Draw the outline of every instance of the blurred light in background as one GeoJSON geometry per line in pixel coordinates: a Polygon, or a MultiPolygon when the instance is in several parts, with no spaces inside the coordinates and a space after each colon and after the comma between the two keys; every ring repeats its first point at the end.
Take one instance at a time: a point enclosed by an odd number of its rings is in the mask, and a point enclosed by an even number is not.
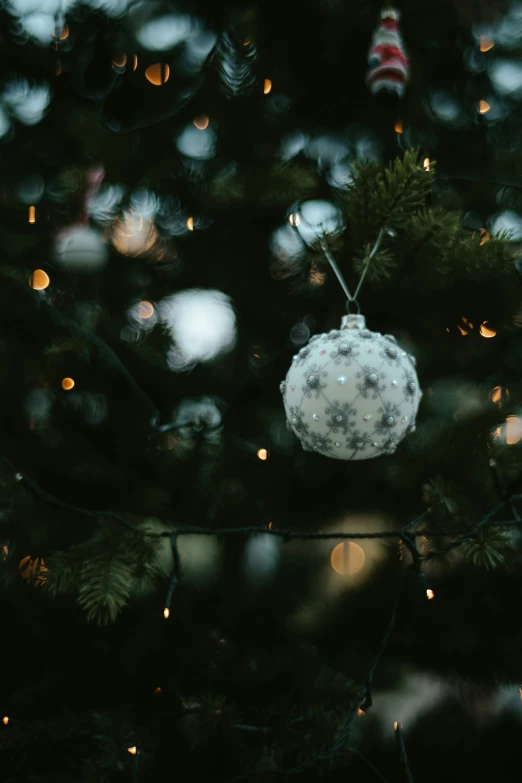
{"type": "Polygon", "coordinates": [[[145,254],[153,248],[158,239],[158,234],[152,219],[145,217],[131,209],[125,212],[123,216],[117,219],[112,229],[111,238],[112,243],[115,248],[120,254],[132,257],[137,257],[145,254]]]}
{"type": "Polygon", "coordinates": [[[510,95],[516,98],[522,97],[522,65],[518,60],[496,59],[490,66],[488,72],[493,85],[497,93],[504,95],[510,95]]]}
{"type": "Polygon", "coordinates": [[[484,100],[480,100],[478,110],[480,114],[484,114],[491,110],[491,106],[488,102],[484,100]]]}
{"type": "Polygon", "coordinates": [[[133,57],[133,71],[136,71],[138,66],[138,55],[134,54],[133,57]]]}
{"type": "Polygon", "coordinates": [[[194,229],[194,219],[193,217],[189,217],[186,222],[186,225],[189,231],[193,231],[194,229]]]}
{"type": "Polygon", "coordinates": [[[509,238],[514,241],[518,241],[522,240],[522,217],[516,212],[512,210],[505,210],[505,211],[494,214],[490,224],[490,233],[493,235],[497,235],[503,232],[508,232],[509,238]]]}
{"type": "Polygon", "coordinates": [[[147,319],[151,318],[154,314],[154,308],[151,302],[147,301],[148,300],[144,300],[139,303],[138,307],[138,311],[139,317],[143,319],[147,319]]]}
{"type": "Polygon", "coordinates": [[[300,153],[305,148],[310,138],[301,131],[295,131],[284,136],[281,143],[280,152],[281,157],[284,161],[288,161],[300,153]]]}
{"type": "Polygon", "coordinates": [[[71,390],[74,388],[75,384],[74,380],[72,378],[66,377],[64,378],[63,378],[61,383],[62,389],[67,390],[71,390]]]}
{"type": "Polygon", "coordinates": [[[25,415],[29,421],[29,428],[34,431],[39,431],[46,427],[49,421],[55,399],[54,395],[49,389],[37,389],[30,390],[25,399],[24,408],[25,415]]]}
{"type": "Polygon", "coordinates": [[[127,61],[127,57],[126,53],[119,53],[113,57],[113,68],[120,74],[124,73],[127,61]]]}
{"type": "Polygon", "coordinates": [[[512,415],[507,417],[506,422],[504,426],[505,430],[505,440],[508,445],[513,445],[519,442],[522,438],[522,420],[516,416],[512,415]]]}
{"type": "Polygon", "coordinates": [[[298,346],[302,346],[309,340],[310,336],[310,329],[306,323],[300,322],[294,325],[291,330],[289,336],[291,341],[293,345],[298,346]]]}
{"type": "MultiPolygon", "coordinates": [[[[184,42],[195,33],[200,31],[200,23],[191,16],[179,14],[168,14],[164,13],[141,25],[135,34],[138,42],[142,46],[150,51],[167,51],[184,42]]],[[[148,11],[153,10],[154,6],[150,1],[146,3],[137,4],[136,8],[138,12],[146,5],[148,11]]]]}
{"type": "Polygon", "coordinates": [[[36,221],[36,210],[34,205],[30,205],[32,206],[29,206],[28,215],[28,222],[33,225],[36,221]]]}
{"type": "Polygon", "coordinates": [[[493,48],[495,44],[493,40],[484,35],[480,35],[480,51],[484,53],[488,51],[493,48]]]}
{"type": "Polygon", "coordinates": [[[166,83],[170,76],[170,68],[168,64],[157,63],[148,67],[145,71],[145,77],[150,83],[156,86],[160,86],[166,83]]]}
{"type": "Polygon", "coordinates": [[[171,337],[173,344],[166,360],[171,370],[182,371],[189,369],[199,362],[210,361],[225,352],[231,351],[235,347],[237,336],[236,317],[231,299],[222,292],[215,290],[192,289],[167,297],[159,303],[160,317],[171,337]]]}
{"type": "Polygon", "coordinates": [[[265,448],[259,448],[257,452],[257,457],[262,461],[266,461],[269,457],[269,453],[267,449],[265,448]]]}
{"type": "Polygon", "coordinates": [[[277,568],[280,560],[281,553],[282,539],[269,533],[265,534],[261,533],[250,536],[246,541],[244,555],[243,569],[248,582],[259,583],[265,583],[273,575],[277,568]]]}
{"type": "Polygon", "coordinates": [[[288,217],[289,222],[292,227],[296,227],[300,225],[301,219],[298,213],[293,213],[288,217]]]}
{"type": "Polygon", "coordinates": [[[336,233],[343,229],[343,222],[341,210],[331,202],[323,200],[310,200],[302,204],[300,210],[300,215],[301,219],[297,228],[299,234],[307,244],[312,244],[320,235],[336,233]]]}
{"type": "Polygon", "coordinates": [[[30,282],[31,287],[35,290],[44,290],[49,286],[50,282],[50,278],[44,270],[38,269],[33,272],[30,282]]]}
{"type": "Polygon", "coordinates": [[[438,90],[431,93],[429,97],[429,106],[435,118],[441,122],[453,125],[461,125],[465,120],[465,115],[462,108],[454,97],[448,92],[442,90],[438,90]]]}
{"type": "Polygon", "coordinates": [[[434,598],[434,592],[432,589],[428,589],[427,588],[426,593],[428,600],[430,600],[434,598]]]}
{"type": "Polygon", "coordinates": [[[209,121],[210,123],[209,117],[206,115],[200,115],[194,119],[194,124],[196,128],[200,130],[205,130],[209,125],[209,121]]]}
{"type": "Polygon", "coordinates": [[[277,270],[273,270],[273,276],[278,279],[282,279],[297,272],[300,268],[300,263],[305,259],[305,252],[303,244],[297,233],[290,225],[286,224],[275,230],[272,234],[270,241],[270,249],[272,254],[277,260],[277,270]]]}
{"type": "Polygon", "coordinates": [[[17,186],[16,190],[18,197],[22,203],[29,205],[33,205],[39,202],[44,193],[45,187],[45,183],[43,177],[39,174],[30,174],[23,179],[17,186]]]}
{"type": "Polygon", "coordinates": [[[423,166],[426,172],[430,171],[430,158],[428,157],[426,157],[423,162],[423,166]]]}
{"type": "Polygon", "coordinates": [[[125,193],[125,189],[122,185],[116,184],[103,184],[94,196],[90,198],[87,206],[89,214],[96,222],[105,225],[111,225],[117,218],[120,212],[120,205],[125,193]]]}
{"type": "Polygon", "coordinates": [[[215,155],[216,139],[216,135],[214,131],[208,127],[204,130],[199,130],[191,124],[183,130],[176,140],[176,146],[179,152],[189,158],[202,161],[211,159],[215,155]]]}
{"type": "Polygon", "coordinates": [[[403,133],[403,123],[401,119],[398,119],[395,124],[394,129],[396,133],[401,134],[403,133]]]}
{"type": "Polygon", "coordinates": [[[272,89],[272,81],[269,79],[265,79],[263,85],[263,93],[266,95],[270,93],[272,89]]]}
{"type": "Polygon", "coordinates": [[[44,116],[48,108],[50,101],[50,90],[47,85],[35,86],[31,86],[27,80],[21,77],[17,77],[8,82],[4,88],[2,98],[4,105],[8,107],[10,113],[20,122],[26,125],[31,126],[39,123],[44,116]]]}
{"type": "Polygon", "coordinates": [[[351,576],[356,574],[363,568],[366,558],[363,549],[359,545],[354,542],[349,541],[345,541],[336,545],[331,553],[331,564],[334,570],[339,574],[347,576],[351,576]]]}

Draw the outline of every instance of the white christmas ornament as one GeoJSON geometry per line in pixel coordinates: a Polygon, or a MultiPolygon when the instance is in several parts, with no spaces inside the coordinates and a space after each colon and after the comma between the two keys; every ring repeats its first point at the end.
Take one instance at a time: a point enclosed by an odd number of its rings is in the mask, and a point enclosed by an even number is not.
{"type": "Polygon", "coordinates": [[[281,385],[288,425],[300,440],[304,450],[316,452],[328,457],[345,460],[363,460],[394,452],[399,442],[415,428],[415,418],[422,395],[415,369],[415,358],[400,348],[393,336],[372,332],[366,328],[364,316],[347,314],[343,318],[341,329],[315,336],[294,357],[285,381],[281,385]]]}
{"type": "Polygon", "coordinates": [[[55,254],[57,262],[62,266],[72,272],[95,272],[104,267],[108,259],[108,252],[106,243],[101,233],[87,226],[75,226],[64,232],[57,240],[55,254]]]}

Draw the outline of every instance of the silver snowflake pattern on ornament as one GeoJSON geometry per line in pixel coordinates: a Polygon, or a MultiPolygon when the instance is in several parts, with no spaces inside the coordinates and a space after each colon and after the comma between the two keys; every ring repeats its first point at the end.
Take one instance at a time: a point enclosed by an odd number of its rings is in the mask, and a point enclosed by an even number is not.
{"type": "Polygon", "coordinates": [[[369,444],[371,439],[369,435],[365,433],[362,433],[358,430],[354,430],[351,435],[347,442],[348,447],[354,452],[361,451],[366,448],[369,444]]]}
{"type": "Polygon", "coordinates": [[[417,384],[414,375],[406,369],[404,373],[406,382],[403,388],[403,392],[407,398],[415,396],[418,390],[417,384]]]}
{"type": "Polygon", "coordinates": [[[294,406],[289,406],[289,420],[290,424],[293,429],[298,435],[306,437],[309,431],[309,425],[303,420],[304,414],[298,407],[294,406]]]}
{"type": "Polygon", "coordinates": [[[311,433],[310,439],[308,442],[310,450],[315,451],[319,451],[323,453],[333,451],[333,444],[331,438],[315,433],[311,433]]]}
{"type": "Polygon", "coordinates": [[[382,379],[386,377],[384,373],[380,372],[378,368],[373,367],[369,365],[364,365],[356,375],[356,377],[363,379],[357,384],[357,388],[363,398],[367,399],[370,397],[376,400],[380,393],[385,392],[385,385],[382,384],[382,379]]]}
{"type": "Polygon", "coordinates": [[[399,359],[399,349],[392,345],[383,347],[385,348],[379,352],[379,356],[385,361],[388,366],[397,366],[400,364],[399,359]]]}
{"type": "Polygon", "coordinates": [[[326,424],[330,429],[334,433],[342,432],[343,435],[346,435],[351,427],[355,425],[355,421],[350,421],[348,416],[355,416],[357,412],[355,408],[351,406],[349,402],[341,403],[338,401],[334,401],[330,406],[325,409],[325,413],[330,418],[326,420],[326,424]]]}
{"type": "Polygon", "coordinates": [[[312,349],[309,344],[301,349],[297,355],[294,359],[295,366],[301,366],[305,364],[310,355],[312,349]]]}
{"type": "Polygon", "coordinates": [[[397,436],[391,433],[386,439],[383,444],[382,449],[385,453],[389,454],[393,454],[396,450],[399,442],[397,436]]]}
{"type": "Polygon", "coordinates": [[[304,378],[305,383],[302,387],[302,390],[309,399],[313,396],[317,399],[319,399],[322,391],[326,388],[327,384],[321,381],[321,378],[327,377],[327,372],[321,369],[318,365],[314,363],[307,368],[304,378]]]}
{"type": "Polygon", "coordinates": [[[392,429],[399,423],[401,414],[398,405],[388,402],[383,402],[382,406],[379,409],[380,417],[377,421],[374,426],[375,431],[381,435],[389,435],[391,429],[392,429]]]}
{"type": "Polygon", "coordinates": [[[344,364],[349,366],[355,358],[359,356],[360,352],[358,348],[355,344],[341,341],[332,352],[331,355],[336,365],[344,364]]]}
{"type": "Polygon", "coordinates": [[[338,340],[341,335],[341,332],[337,330],[332,331],[326,335],[325,339],[328,341],[334,341],[338,340]]]}
{"type": "Polygon", "coordinates": [[[286,381],[282,381],[280,384],[280,391],[283,396],[285,395],[286,389],[286,381]]]}

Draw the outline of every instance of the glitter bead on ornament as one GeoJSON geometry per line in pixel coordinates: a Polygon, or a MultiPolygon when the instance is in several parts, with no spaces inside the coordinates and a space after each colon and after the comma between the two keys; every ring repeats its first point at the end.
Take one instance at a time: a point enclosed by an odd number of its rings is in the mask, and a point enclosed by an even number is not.
{"type": "Polygon", "coordinates": [[[294,358],[286,378],[281,387],[288,424],[301,442],[304,450],[313,451],[332,458],[346,460],[363,460],[394,452],[402,439],[415,429],[415,419],[422,395],[415,369],[415,359],[399,347],[394,337],[370,331],[366,328],[364,316],[348,315],[343,318],[342,329],[315,336],[294,358]]]}

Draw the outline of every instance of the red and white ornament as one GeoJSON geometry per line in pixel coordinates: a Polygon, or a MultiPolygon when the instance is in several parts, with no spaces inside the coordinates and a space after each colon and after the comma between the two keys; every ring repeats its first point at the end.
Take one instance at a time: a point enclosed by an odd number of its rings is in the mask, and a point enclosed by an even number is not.
{"type": "Polygon", "coordinates": [[[405,52],[398,24],[399,13],[391,7],[382,11],[380,23],[374,34],[368,58],[369,69],[366,81],[373,95],[378,95],[384,91],[403,97],[409,78],[409,69],[407,56],[405,52]]]}

